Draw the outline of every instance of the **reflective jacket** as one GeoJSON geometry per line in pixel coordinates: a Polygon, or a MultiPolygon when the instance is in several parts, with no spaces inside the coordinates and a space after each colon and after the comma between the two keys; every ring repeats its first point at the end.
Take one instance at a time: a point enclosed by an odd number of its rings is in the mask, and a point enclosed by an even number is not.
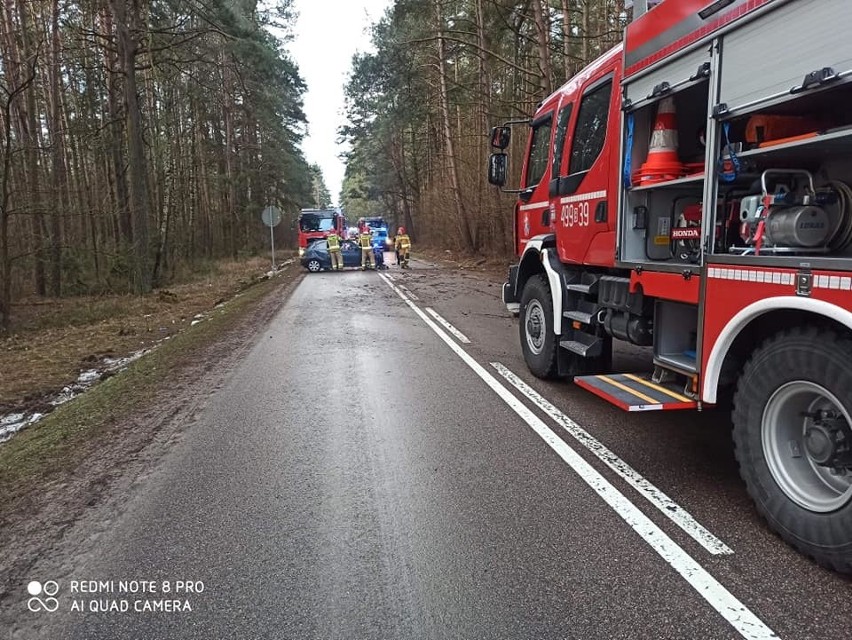
{"type": "Polygon", "coordinates": [[[327,236],[327,246],[329,251],[340,250],[340,238],[335,232],[327,236]]]}
{"type": "Polygon", "coordinates": [[[370,249],[372,246],[372,235],[369,233],[361,233],[359,237],[359,244],[362,249],[370,249]]]}
{"type": "Polygon", "coordinates": [[[407,250],[411,248],[411,242],[409,237],[406,233],[401,235],[397,235],[395,239],[395,246],[396,250],[407,250]]]}

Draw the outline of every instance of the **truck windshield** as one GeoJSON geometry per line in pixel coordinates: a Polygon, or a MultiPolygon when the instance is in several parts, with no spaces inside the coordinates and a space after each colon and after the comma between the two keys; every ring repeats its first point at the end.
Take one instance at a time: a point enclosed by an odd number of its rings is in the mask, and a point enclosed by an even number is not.
{"type": "Polygon", "coordinates": [[[302,232],[328,231],[333,228],[333,220],[331,216],[326,217],[312,214],[308,215],[301,215],[299,222],[300,228],[302,232]]]}

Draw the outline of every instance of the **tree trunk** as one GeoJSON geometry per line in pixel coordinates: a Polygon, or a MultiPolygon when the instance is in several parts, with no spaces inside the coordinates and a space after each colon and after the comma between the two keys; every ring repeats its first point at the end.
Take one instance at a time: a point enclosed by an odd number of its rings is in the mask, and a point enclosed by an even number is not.
{"type": "Polygon", "coordinates": [[[51,132],[54,189],[58,206],[54,206],[50,218],[51,223],[50,268],[50,294],[58,298],[61,294],[62,263],[61,265],[62,237],[61,217],[70,205],[67,196],[67,174],[64,133],[62,131],[62,108],[60,92],[61,74],[60,52],[61,48],[59,30],[59,0],[53,0],[51,24],[52,33],[51,42],[51,59],[52,67],[50,75],[51,109],[51,132]]]}
{"type": "Polygon", "coordinates": [[[142,118],[137,89],[136,60],[140,45],[136,39],[142,30],[141,0],[109,0],[116,26],[120,64],[125,79],[124,90],[125,113],[127,129],[128,168],[130,176],[130,201],[132,206],[133,260],[134,287],[137,293],[148,293],[152,287],[149,259],[149,227],[150,207],[146,173],[142,118]]]}
{"type": "Polygon", "coordinates": [[[562,31],[563,33],[562,46],[563,66],[565,79],[570,79],[573,75],[573,65],[571,59],[571,52],[570,45],[572,34],[572,12],[569,0],[562,0],[561,4],[562,8],[562,31]]]}
{"type": "MultiPolygon", "coordinates": [[[[47,295],[47,288],[45,282],[45,267],[47,260],[44,244],[45,232],[43,201],[41,190],[41,177],[38,164],[38,146],[37,123],[38,119],[35,87],[30,87],[26,96],[26,113],[20,114],[22,138],[21,143],[24,147],[24,154],[27,169],[25,179],[29,201],[30,225],[33,241],[33,276],[36,294],[42,296],[47,295]]],[[[18,19],[21,29],[21,42],[23,46],[23,60],[28,60],[33,56],[32,35],[30,21],[24,2],[18,2],[18,19]]],[[[18,57],[13,54],[12,59],[18,57]]]]}
{"type": "Polygon", "coordinates": [[[532,0],[533,16],[536,34],[536,41],[538,53],[539,82],[542,93],[540,97],[543,98],[552,92],[552,83],[551,79],[552,75],[550,51],[549,46],[549,36],[550,30],[549,17],[544,15],[544,11],[542,7],[542,0],[532,0]]]}
{"type": "MultiPolygon", "coordinates": [[[[5,57],[5,73],[0,88],[0,100],[2,100],[2,174],[0,174],[0,327],[7,330],[11,325],[12,303],[12,266],[10,224],[10,205],[12,188],[13,156],[14,149],[13,138],[13,112],[17,112],[19,125],[18,141],[25,137],[20,133],[25,127],[25,119],[21,114],[17,103],[25,93],[32,90],[37,71],[37,57],[35,53],[22,62],[19,58],[14,39],[13,16],[11,3],[7,0],[5,5],[0,5],[0,26],[3,32],[0,42],[3,46],[5,57]]],[[[34,135],[32,128],[29,133],[34,135]]]]}
{"type": "Polygon", "coordinates": [[[9,93],[8,87],[4,87],[4,109],[3,126],[4,130],[3,145],[3,172],[0,178],[0,326],[5,330],[9,329],[11,321],[11,262],[9,248],[9,191],[12,148],[11,139],[11,103],[13,99],[9,93]]]}
{"type": "Polygon", "coordinates": [[[226,188],[226,210],[229,248],[232,258],[237,259],[237,238],[236,188],[233,161],[234,137],[233,114],[234,109],[233,102],[233,85],[231,69],[225,53],[222,53],[222,67],[224,79],[223,116],[225,133],[224,146],[224,157],[226,188]]]}
{"type": "MultiPolygon", "coordinates": [[[[107,77],[107,105],[109,121],[109,153],[116,205],[118,209],[117,214],[120,242],[131,247],[133,240],[133,231],[130,207],[130,201],[126,179],[123,138],[124,134],[123,118],[119,104],[121,89],[119,79],[121,64],[118,53],[117,55],[104,46],[104,61],[107,77]]],[[[103,26],[106,34],[112,35],[114,31],[113,17],[110,11],[104,11],[103,26]]]]}
{"type": "Polygon", "coordinates": [[[451,127],[451,118],[445,66],[446,51],[441,0],[434,0],[437,33],[437,61],[439,80],[439,97],[443,128],[444,146],[447,155],[446,159],[450,182],[450,191],[456,211],[458,227],[460,229],[462,250],[470,251],[474,249],[472,234],[465,209],[460,186],[458,167],[451,127]]]}

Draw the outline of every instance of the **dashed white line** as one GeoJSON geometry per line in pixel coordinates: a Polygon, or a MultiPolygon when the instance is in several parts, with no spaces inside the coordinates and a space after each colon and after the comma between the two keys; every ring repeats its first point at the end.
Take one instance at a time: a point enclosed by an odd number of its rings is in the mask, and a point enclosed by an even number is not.
{"type": "Polygon", "coordinates": [[[671,520],[712,554],[717,555],[732,554],[733,550],[698,522],[685,510],[579,425],[544,398],[501,363],[493,362],[490,364],[511,384],[591,452],[641,494],[662,513],[671,520]]]}
{"type": "Polygon", "coordinates": [[[470,340],[460,331],[430,307],[425,307],[425,309],[429,314],[461,342],[465,344],[470,344],[470,340]]]}
{"type": "Polygon", "coordinates": [[[592,489],[666,562],[712,607],[743,637],[752,640],[760,640],[778,637],[775,633],[674,541],[552,430],[434,322],[395,285],[383,275],[378,274],[418,316],[430,328],[543,440],[571,467],[588,486],[592,489]]]}

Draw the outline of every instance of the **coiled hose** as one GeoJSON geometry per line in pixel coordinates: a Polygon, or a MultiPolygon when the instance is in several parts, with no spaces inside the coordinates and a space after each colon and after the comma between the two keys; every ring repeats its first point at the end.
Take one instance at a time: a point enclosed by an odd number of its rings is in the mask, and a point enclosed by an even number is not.
{"type": "Polygon", "coordinates": [[[852,188],[844,182],[836,180],[831,180],[826,186],[833,190],[838,196],[838,201],[837,224],[827,244],[829,248],[832,252],[840,252],[848,248],[852,241],[852,188]]]}

